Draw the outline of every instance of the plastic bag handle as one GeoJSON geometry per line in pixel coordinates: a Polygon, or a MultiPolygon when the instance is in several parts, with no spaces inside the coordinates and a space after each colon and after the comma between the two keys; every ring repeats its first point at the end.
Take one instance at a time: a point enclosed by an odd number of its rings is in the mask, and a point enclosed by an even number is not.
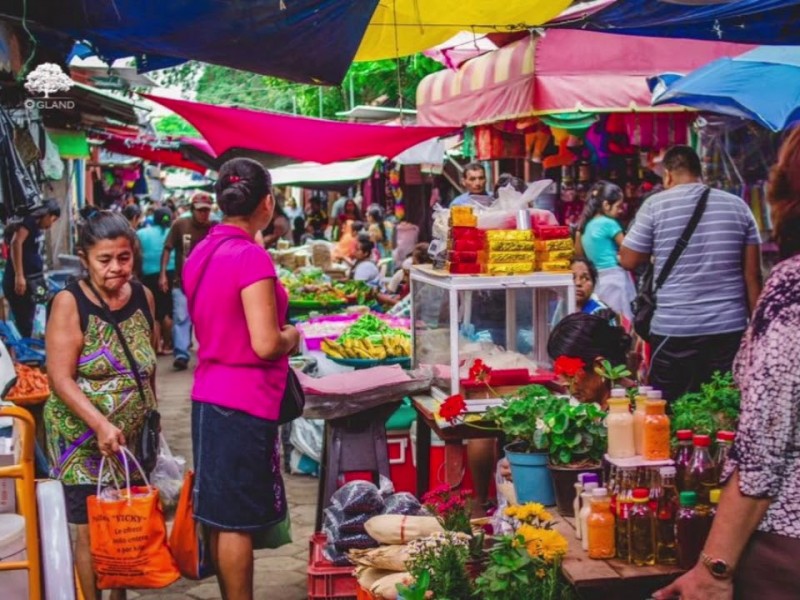
{"type": "MultiPolygon", "coordinates": [[[[149,493],[152,493],[152,487],[145,472],[134,454],[125,446],[121,446],[120,451],[125,472],[125,478],[128,501],[130,505],[132,497],[131,490],[130,467],[128,461],[128,455],[132,460],[141,475],[149,493]]],[[[97,496],[100,498],[103,469],[106,457],[104,455],[101,460],[100,468],[98,476],[97,496]]],[[[110,472],[115,485],[118,491],[122,491],[114,474],[111,468],[110,472]]]]}

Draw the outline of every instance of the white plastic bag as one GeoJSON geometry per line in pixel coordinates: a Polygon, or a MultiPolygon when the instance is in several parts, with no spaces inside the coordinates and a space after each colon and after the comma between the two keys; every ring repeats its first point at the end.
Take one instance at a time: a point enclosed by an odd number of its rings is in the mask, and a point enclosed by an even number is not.
{"type": "Polygon", "coordinates": [[[165,511],[177,506],[183,481],[186,462],[184,458],[173,454],[168,445],[162,433],[160,437],[159,453],[156,464],[150,476],[151,484],[158,489],[165,511]]]}

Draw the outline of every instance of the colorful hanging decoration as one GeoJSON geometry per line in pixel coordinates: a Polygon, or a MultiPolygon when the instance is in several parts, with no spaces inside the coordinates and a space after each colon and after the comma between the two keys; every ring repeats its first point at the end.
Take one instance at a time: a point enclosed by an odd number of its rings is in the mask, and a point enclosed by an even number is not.
{"type": "Polygon", "coordinates": [[[401,175],[399,167],[394,166],[390,169],[388,174],[387,183],[391,196],[394,200],[394,214],[398,221],[404,220],[405,212],[403,190],[401,184],[401,175]]]}

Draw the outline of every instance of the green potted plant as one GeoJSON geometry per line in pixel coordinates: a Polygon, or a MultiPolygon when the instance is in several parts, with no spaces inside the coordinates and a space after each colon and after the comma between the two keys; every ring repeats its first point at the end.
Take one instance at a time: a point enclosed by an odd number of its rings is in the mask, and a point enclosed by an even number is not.
{"type": "Polygon", "coordinates": [[[722,374],[716,371],[710,382],[701,385],[701,391],[697,393],[688,393],[681,397],[673,403],[671,420],[673,435],[680,429],[692,429],[695,433],[710,435],[714,439],[718,431],[736,431],[740,410],[740,392],[735,383],[731,373],[722,374]]]}
{"type": "Polygon", "coordinates": [[[445,531],[415,540],[408,544],[409,559],[406,565],[415,583],[409,586],[397,585],[398,592],[404,598],[434,598],[455,600],[469,598],[472,593],[472,584],[467,571],[470,537],[465,533],[445,531]]]}

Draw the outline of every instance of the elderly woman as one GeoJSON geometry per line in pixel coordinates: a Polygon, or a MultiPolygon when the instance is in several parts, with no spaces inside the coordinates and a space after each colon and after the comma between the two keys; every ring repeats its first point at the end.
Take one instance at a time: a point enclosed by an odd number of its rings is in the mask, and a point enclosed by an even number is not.
{"type": "MultiPolygon", "coordinates": [[[[80,232],[78,253],[87,277],[69,285],[54,298],[46,333],[47,370],[54,390],[43,411],[53,473],[64,485],[68,521],[75,526],[75,560],[81,587],[86,598],[98,598],[90,553],[86,499],[95,493],[101,456],[115,456],[124,444],[136,449],[148,414],[157,405],[153,385],[156,363],[153,341],[154,300],[150,291],[132,278],[137,239],[127,220],[119,213],[99,210],[87,219],[80,232]],[[127,344],[137,364],[130,365],[123,344],[127,344]],[[124,343],[117,334],[114,321],[126,339],[124,343]],[[140,389],[133,369],[139,372],[140,389]]],[[[115,459],[109,462],[118,479],[125,474],[115,459]]],[[[117,600],[125,597],[125,590],[114,590],[110,598],[117,600]]]]}
{"type": "Polygon", "coordinates": [[[773,600],[797,599],[798,595],[797,557],[800,553],[800,129],[795,129],[784,144],[770,178],[769,194],[775,235],[783,259],[772,272],[762,293],[734,364],[734,373],[742,394],[740,419],[734,446],[723,474],[725,484],[713,526],[698,564],[672,585],[657,593],[655,597],[710,600],[759,598],[773,600]]]}
{"type": "Polygon", "coordinates": [[[248,600],[253,598],[253,537],[286,518],[287,507],[279,459],[278,416],[288,377],[288,357],[300,343],[297,330],[287,323],[288,295],[279,282],[269,254],[255,242],[256,234],[269,224],[275,209],[269,173],[256,161],[238,157],[222,165],[216,186],[217,198],[225,219],[194,250],[184,268],[184,285],[199,345],[198,362],[192,393],[192,440],[195,463],[194,518],[211,530],[211,557],[215,565],[222,597],[231,600],[248,600]]]}

